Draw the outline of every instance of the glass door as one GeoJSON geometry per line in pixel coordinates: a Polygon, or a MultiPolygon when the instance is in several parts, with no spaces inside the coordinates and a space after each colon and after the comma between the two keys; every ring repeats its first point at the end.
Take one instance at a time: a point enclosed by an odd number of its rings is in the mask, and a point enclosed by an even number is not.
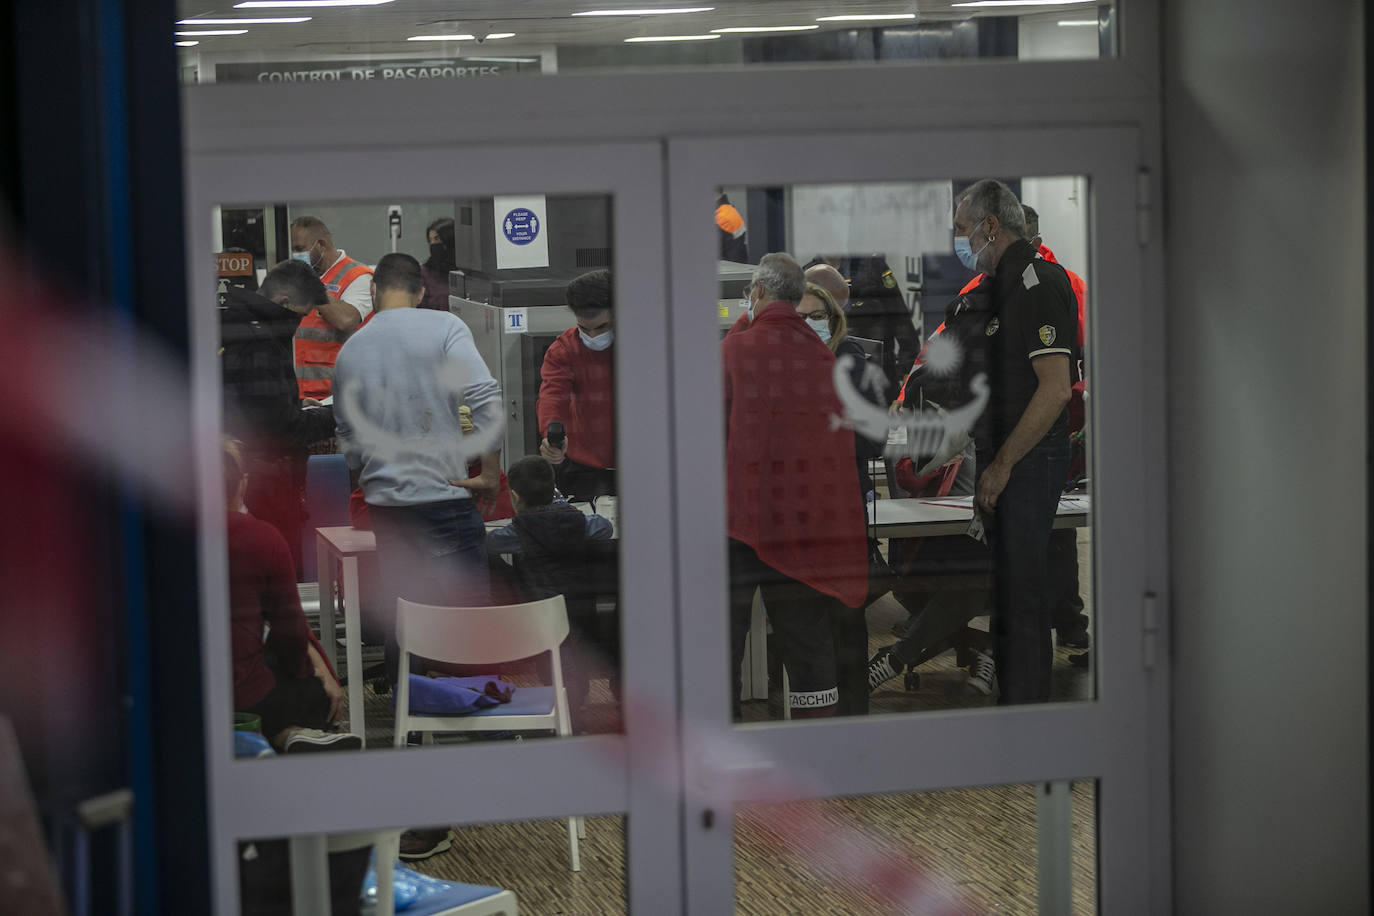
{"type": "MultiPolygon", "coordinates": [[[[324,838],[361,831],[416,830],[426,848],[458,851],[414,865],[430,876],[515,890],[523,909],[538,912],[555,901],[612,911],[643,911],[680,893],[675,630],[663,583],[673,581],[671,495],[662,480],[669,431],[662,146],[652,142],[410,146],[378,152],[361,139],[326,150],[302,142],[303,126],[293,123],[213,143],[193,130],[188,143],[187,218],[203,561],[200,601],[206,747],[217,912],[238,913],[240,897],[263,893],[265,862],[291,840],[299,861],[324,838]],[[581,558],[566,603],[576,651],[560,652],[571,723],[527,733],[507,722],[493,735],[422,737],[394,724],[404,635],[397,597],[440,606],[507,605],[535,597],[523,533],[498,549],[487,542],[519,508],[578,522],[565,544],[581,558]],[[222,213],[267,203],[277,215],[274,251],[241,251],[220,230],[222,213]],[[567,875],[573,834],[580,834],[582,881],[596,891],[549,891],[532,862],[567,875]],[[432,514],[456,512],[476,502],[487,526],[474,535],[432,514]],[[285,684],[325,697],[324,706],[273,707],[285,684]],[[270,759],[245,759],[234,726],[259,733],[252,746],[270,759]],[[349,511],[350,468],[367,511],[370,524],[349,511]],[[473,849],[496,850],[513,871],[493,871],[473,849]],[[500,469],[480,484],[451,482],[487,476],[482,456],[495,453],[500,469]],[[416,482],[432,478],[434,494],[413,499],[416,482]],[[386,465],[411,467],[388,484],[386,465]],[[304,646],[302,613],[318,642],[304,646]],[[244,531],[264,547],[244,553],[244,531]],[[285,582],[268,597],[267,580],[285,582]],[[469,549],[479,562],[456,562],[469,549]]],[[[452,667],[470,637],[410,645],[408,687],[434,687],[436,674],[476,676],[515,686],[513,704],[553,683],[551,666],[499,658],[452,667]]],[[[250,125],[262,114],[252,94],[216,102],[215,120],[250,125]]]]}
{"type": "Polygon", "coordinates": [[[1020,129],[675,138],[668,143],[676,450],[674,519],[680,548],[679,622],[688,912],[769,912],[770,901],[805,898],[840,911],[1112,912],[1138,908],[1149,893],[1151,839],[1166,827],[1167,773],[1157,765],[1166,701],[1158,668],[1148,533],[1162,522],[1144,485],[1162,452],[1146,435],[1154,318],[1142,296],[1145,184],[1134,129],[1020,129]],[[1021,428],[1041,380],[1064,399],[1021,428]],[[1015,500],[1039,493],[1029,515],[1015,500]]]}

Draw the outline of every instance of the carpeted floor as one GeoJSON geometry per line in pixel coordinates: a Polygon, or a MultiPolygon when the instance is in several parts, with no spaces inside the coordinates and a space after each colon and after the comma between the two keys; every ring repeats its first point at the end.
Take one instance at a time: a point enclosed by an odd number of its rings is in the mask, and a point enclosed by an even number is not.
{"type": "MultiPolygon", "coordinates": [[[[756,916],[827,913],[872,916],[927,911],[918,907],[939,900],[947,907],[941,913],[980,914],[1036,914],[1035,801],[1032,786],[1006,786],[935,793],[861,797],[743,808],[735,817],[735,913],[756,916]],[[857,856],[867,856],[896,887],[847,873],[844,864],[857,856]]],[[[624,819],[616,817],[588,818],[580,874],[567,871],[566,831],[562,821],[540,821],[457,828],[453,849],[411,867],[440,878],[501,886],[515,891],[523,914],[625,914],[624,819]]],[[[1074,911],[1075,915],[1095,913],[1094,785],[1081,781],[1072,787],[1074,911]]]]}
{"type": "MultiPolygon", "coordinates": [[[[1032,786],[1004,786],[966,790],[850,798],[743,808],[735,815],[736,912],[743,914],[880,914],[912,911],[897,888],[914,879],[917,891],[951,903],[948,912],[976,914],[1032,914],[1036,912],[1035,801],[1032,786]],[[891,885],[847,873],[843,864],[861,853],[893,880],[891,885]]],[[[596,914],[625,912],[624,817],[587,818],[580,874],[568,871],[565,822],[543,821],[458,827],[453,849],[413,866],[435,876],[514,889],[525,914],[596,914]]],[[[921,666],[919,688],[909,692],[900,677],[880,687],[870,699],[873,715],[988,706],[994,700],[967,691],[967,673],[949,652],[921,666]]],[[[1075,915],[1095,912],[1095,785],[1080,781],[1073,786],[1073,870],[1075,915]]],[[[1092,669],[1069,662],[1078,651],[1055,648],[1054,699],[1089,699],[1095,691],[1092,669]]],[[[582,720],[588,733],[615,733],[622,728],[620,712],[604,676],[593,680],[582,720]]],[[[889,593],[867,609],[870,653],[894,641],[891,626],[906,618],[906,610],[889,593]]],[[[390,695],[376,695],[369,685],[366,692],[369,745],[390,746],[392,733],[390,695]]],[[[768,700],[744,703],[745,722],[781,719],[782,694],[775,670],[768,700]]],[[[1081,591],[1091,617],[1091,562],[1087,531],[1079,530],[1081,591]]],[[[532,666],[505,672],[516,683],[535,683],[532,666]]],[[[987,617],[976,619],[972,626],[986,630],[987,617]]]]}

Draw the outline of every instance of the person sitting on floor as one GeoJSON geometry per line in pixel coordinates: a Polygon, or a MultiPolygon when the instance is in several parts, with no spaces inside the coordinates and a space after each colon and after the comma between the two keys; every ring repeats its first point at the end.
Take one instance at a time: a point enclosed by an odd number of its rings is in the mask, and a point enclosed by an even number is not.
{"type": "Polygon", "coordinates": [[[588,693],[585,652],[595,623],[596,569],[599,565],[588,546],[590,542],[611,539],[614,528],[606,518],[588,514],[556,497],[554,468],[538,455],[518,460],[508,471],[511,499],[516,512],[510,525],[490,531],[485,539],[489,554],[514,556],[517,575],[529,601],[561,594],[565,597],[571,632],[563,650],[564,674],[569,696],[569,707],[574,716],[588,693]]]}
{"type": "Polygon", "coordinates": [[[238,440],[226,439],[223,448],[229,564],[231,631],[235,710],[260,716],[263,734],[282,753],[362,748],[360,736],[334,729],[343,716],[343,693],[306,620],[301,607],[290,550],[281,534],[271,525],[248,514],[242,503],[247,484],[242,447],[238,440]]]}

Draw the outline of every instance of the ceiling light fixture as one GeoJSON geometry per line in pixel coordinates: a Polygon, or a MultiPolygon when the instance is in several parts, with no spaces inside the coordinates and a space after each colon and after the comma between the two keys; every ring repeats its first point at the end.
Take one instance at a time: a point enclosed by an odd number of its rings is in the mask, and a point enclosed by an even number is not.
{"type": "MultiPolygon", "coordinates": [[[[472,34],[453,34],[451,35],[420,35],[407,37],[406,41],[476,41],[476,36],[472,34]]],[[[496,40],[513,37],[516,33],[507,33],[496,32],[485,35],[485,40],[496,40]]]]}
{"type": "Polygon", "coordinates": [[[244,0],[235,4],[235,8],[299,8],[365,6],[374,6],[392,2],[394,0],[244,0]]]}
{"type": "Polygon", "coordinates": [[[713,11],[714,7],[706,7],[649,9],[603,10],[582,11],[571,14],[573,16],[636,16],[681,14],[713,11]]]}
{"type": "Polygon", "coordinates": [[[706,34],[704,35],[679,35],[673,36],[635,37],[624,39],[625,43],[671,42],[700,41],[718,39],[722,37],[720,34],[706,34]]]}
{"type": "Polygon", "coordinates": [[[178,41],[174,42],[174,46],[179,47],[191,47],[199,45],[199,41],[191,40],[186,41],[178,41]]]}
{"type": "Polygon", "coordinates": [[[476,57],[464,55],[462,59],[466,61],[483,62],[502,62],[525,63],[539,63],[541,58],[533,57],[476,57]]]}
{"type": "Polygon", "coordinates": [[[916,14],[854,14],[852,15],[839,15],[820,17],[815,21],[819,22],[860,21],[905,20],[916,20],[916,14]]]}
{"type": "Polygon", "coordinates": [[[298,23],[310,21],[312,17],[292,17],[288,18],[252,18],[230,19],[187,19],[178,21],[175,25],[184,26],[258,24],[275,24],[298,23]]]}
{"type": "Polygon", "coordinates": [[[174,36],[183,37],[231,36],[246,34],[248,30],[244,29],[237,30],[210,30],[178,31],[174,32],[174,36]]]}
{"type": "Polygon", "coordinates": [[[1098,20],[1061,20],[1056,24],[1061,27],[1097,27],[1099,24],[1098,20]]]}
{"type": "Polygon", "coordinates": [[[811,25],[783,26],[737,27],[711,29],[712,33],[750,33],[773,32],[785,32],[809,30],[816,30],[821,27],[813,24],[811,25]]]}
{"type": "Polygon", "coordinates": [[[970,2],[959,2],[950,4],[954,7],[970,8],[1036,6],[1058,6],[1097,2],[1097,0],[970,0],[970,2]]]}

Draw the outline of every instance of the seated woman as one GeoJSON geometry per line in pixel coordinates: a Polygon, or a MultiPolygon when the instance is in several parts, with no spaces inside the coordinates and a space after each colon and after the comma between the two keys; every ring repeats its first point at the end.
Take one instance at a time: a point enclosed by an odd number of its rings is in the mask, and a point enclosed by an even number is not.
{"type": "Polygon", "coordinates": [[[247,484],[242,447],[235,439],[225,439],[223,450],[229,557],[231,636],[235,710],[260,716],[263,734],[280,753],[361,748],[361,737],[334,729],[343,714],[343,695],[335,675],[326,662],[302,612],[289,548],[280,533],[272,526],[248,514],[242,503],[247,484]]]}

